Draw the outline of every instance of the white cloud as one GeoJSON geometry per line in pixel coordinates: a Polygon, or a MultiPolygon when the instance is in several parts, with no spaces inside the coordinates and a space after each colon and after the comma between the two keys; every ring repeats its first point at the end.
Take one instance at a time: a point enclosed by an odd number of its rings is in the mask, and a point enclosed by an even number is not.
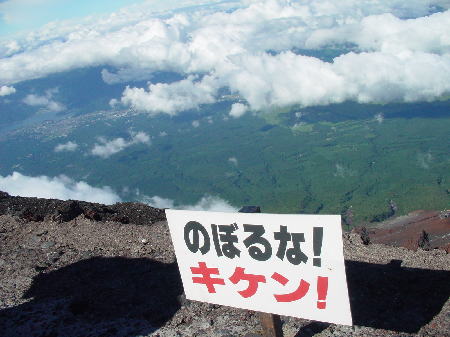
{"type": "Polygon", "coordinates": [[[125,105],[131,106],[137,110],[145,111],[151,114],[165,113],[173,115],[180,111],[196,108],[201,104],[211,103],[215,102],[215,94],[219,88],[215,79],[210,76],[205,76],[202,80],[196,81],[196,76],[189,76],[188,78],[180,81],[169,84],[164,83],[150,84],[147,91],[142,88],[132,88],[128,87],[124,90],[121,102],[125,105]]]}
{"type": "Polygon", "coordinates": [[[10,86],[0,86],[0,97],[3,96],[5,96],[13,94],[17,91],[16,90],[14,87],[10,86]]]}
{"type": "Polygon", "coordinates": [[[101,137],[99,138],[100,144],[96,143],[92,149],[91,152],[92,155],[101,157],[102,158],[107,158],[114,154],[118,153],[126,148],[138,143],[150,145],[150,136],[143,132],[139,132],[137,133],[131,133],[131,140],[126,140],[121,137],[108,141],[101,137]]]}
{"type": "Polygon", "coordinates": [[[231,71],[224,75],[231,89],[240,93],[248,102],[252,108],[258,110],[267,107],[299,103],[305,106],[343,101],[345,97],[343,94],[345,79],[333,70],[333,65],[315,58],[295,54],[291,52],[284,52],[275,56],[267,54],[241,56],[235,61],[237,66],[231,71]]]}
{"type": "Polygon", "coordinates": [[[336,171],[332,174],[337,177],[343,177],[341,178],[355,176],[356,172],[353,170],[339,163],[336,163],[335,166],[336,171]]]}
{"type": "Polygon", "coordinates": [[[428,153],[418,153],[417,156],[417,160],[420,167],[424,169],[429,169],[431,164],[432,164],[433,158],[433,157],[430,152],[426,152],[428,153]]]}
{"type": "Polygon", "coordinates": [[[134,68],[123,68],[114,73],[106,69],[102,69],[101,74],[102,80],[106,83],[111,85],[113,84],[131,82],[129,81],[149,80],[152,76],[152,71],[143,71],[142,69],[134,68]]]}
{"type": "Polygon", "coordinates": [[[6,177],[0,176],[0,190],[7,192],[12,195],[27,197],[54,198],[64,200],[72,199],[107,204],[113,204],[122,200],[110,187],[105,186],[100,188],[91,186],[85,182],[81,181],[77,182],[63,175],[56,177],[39,176],[35,177],[26,176],[14,171],[14,173],[6,177]]]}
{"type": "Polygon", "coordinates": [[[188,210],[209,211],[226,212],[236,212],[239,210],[232,206],[226,201],[217,197],[209,196],[203,196],[197,204],[193,205],[188,205],[179,207],[188,210]]]}
{"type": "Polygon", "coordinates": [[[327,63],[315,58],[295,54],[291,52],[284,52],[274,56],[266,54],[255,56],[246,56],[243,60],[239,61],[240,67],[226,75],[230,88],[238,92],[247,99],[252,108],[257,109],[273,106],[280,106],[298,103],[303,106],[319,105],[342,102],[346,100],[352,100],[365,103],[372,102],[391,102],[400,101],[409,102],[425,100],[431,100],[450,92],[450,56],[442,56],[425,53],[411,53],[399,55],[395,55],[379,52],[355,54],[349,53],[336,58],[333,63],[327,63]]]}
{"type": "MultiPolygon", "coordinates": [[[[14,25],[19,24],[26,25],[30,25],[30,21],[36,21],[40,19],[45,14],[45,11],[49,11],[53,7],[59,2],[63,2],[64,0],[60,1],[52,0],[2,0],[0,3],[0,14],[2,18],[5,23],[14,25]]],[[[68,0],[65,1],[68,6],[71,4],[67,4],[68,0]]]]}
{"type": "Polygon", "coordinates": [[[119,103],[120,102],[116,99],[114,98],[110,100],[109,103],[110,107],[112,108],[116,107],[119,103]]]}
{"type": "Polygon", "coordinates": [[[450,11],[447,11],[429,16],[406,20],[399,19],[390,13],[386,13],[379,15],[372,15],[364,18],[359,22],[352,24],[330,29],[323,29],[315,31],[306,42],[307,47],[318,48],[328,45],[338,43],[353,43],[359,46],[359,48],[365,51],[378,51],[388,53],[397,54],[403,52],[422,52],[444,54],[450,52],[450,34],[448,22],[450,21],[450,11]]]}
{"type": "Polygon", "coordinates": [[[45,96],[41,96],[33,94],[28,94],[23,100],[24,103],[31,106],[39,106],[44,108],[42,109],[48,110],[54,112],[59,112],[65,109],[64,105],[49,98],[45,96]]]}
{"type": "Polygon", "coordinates": [[[66,151],[71,152],[75,151],[78,147],[78,144],[74,142],[70,141],[67,141],[69,142],[63,144],[59,144],[55,147],[54,151],[57,152],[61,152],[66,151]]]}
{"type": "Polygon", "coordinates": [[[141,143],[149,145],[150,143],[150,136],[148,135],[144,132],[139,132],[135,133],[132,133],[132,142],[135,143],[141,143]]]}
{"type": "Polygon", "coordinates": [[[53,95],[58,92],[58,88],[53,88],[46,91],[44,95],[28,94],[23,100],[24,103],[30,106],[35,106],[42,107],[42,109],[47,110],[53,112],[59,112],[64,110],[67,108],[63,104],[53,100],[53,95]]]}
{"type": "Polygon", "coordinates": [[[153,207],[158,208],[174,208],[174,200],[157,196],[152,196],[154,197],[145,197],[143,198],[143,202],[148,204],[153,207]]]}
{"type": "MultiPolygon", "coordinates": [[[[402,20],[390,14],[362,16],[348,7],[342,12],[326,1],[321,1],[324,7],[320,8],[309,2],[309,10],[321,11],[329,15],[327,20],[318,21],[306,14],[306,7],[278,1],[264,3],[255,1],[248,8],[228,14],[222,13],[204,17],[202,26],[192,33],[192,41],[187,47],[196,55],[201,52],[203,57],[194,58],[187,70],[210,71],[215,79],[209,90],[215,100],[218,86],[226,86],[246,99],[252,109],[258,110],[273,106],[296,104],[304,106],[321,105],[352,100],[359,102],[409,102],[435,99],[450,92],[450,56],[446,54],[450,47],[450,11],[435,14],[425,18],[402,20]],[[276,39],[269,35],[277,32],[263,30],[261,21],[270,26],[275,17],[282,31],[301,48],[343,43],[356,43],[365,53],[348,53],[334,59],[332,63],[325,62],[317,58],[300,55],[285,51],[275,55],[264,52],[268,48],[279,50],[295,46],[282,39],[276,39]],[[292,21],[297,22],[294,14],[299,14],[302,28],[296,40],[292,21]],[[342,23],[337,23],[335,15],[348,16],[342,23]],[[336,34],[327,36],[325,27],[336,34]],[[307,25],[317,24],[320,28],[315,30],[307,25]],[[276,41],[276,45],[267,45],[268,41],[276,41]],[[289,17],[291,22],[279,22],[289,17]],[[406,33],[411,31],[415,38],[406,33]],[[259,19],[254,18],[259,13],[259,19]]],[[[183,99],[190,102],[187,108],[198,106],[195,90],[183,92],[183,99]],[[187,98],[186,93],[192,98],[187,98]]],[[[229,114],[234,117],[240,117],[245,111],[245,105],[234,105],[229,114]]],[[[171,92],[173,87],[181,86],[181,80],[161,89],[160,96],[164,96],[163,91],[171,92]]],[[[181,105],[179,109],[168,108],[172,114],[185,109],[181,105]]],[[[376,7],[371,9],[376,13],[387,7],[376,7]]],[[[399,13],[407,14],[408,8],[403,6],[399,13]]],[[[416,12],[424,9],[413,5],[416,12]]]]}
{"type": "Polygon", "coordinates": [[[248,110],[248,106],[244,104],[240,103],[234,103],[233,105],[232,103],[231,111],[230,109],[229,115],[234,118],[238,118],[244,115],[248,110]]]}
{"type": "Polygon", "coordinates": [[[97,156],[104,158],[108,158],[110,156],[123,150],[128,146],[129,142],[125,141],[126,140],[120,137],[110,141],[106,141],[108,140],[101,138],[98,140],[102,143],[100,144],[95,144],[92,150],[91,149],[91,154],[97,156]]]}
{"type": "Polygon", "coordinates": [[[374,119],[380,124],[382,124],[384,120],[384,116],[383,113],[379,113],[375,115],[374,119]]]}
{"type": "Polygon", "coordinates": [[[228,158],[228,161],[234,165],[234,166],[238,166],[238,161],[236,157],[232,157],[228,158]]]}
{"type": "Polygon", "coordinates": [[[21,48],[20,47],[17,41],[11,40],[13,41],[8,41],[3,43],[3,46],[0,42],[0,55],[9,56],[13,55],[14,53],[19,52],[21,48]]]}
{"type": "Polygon", "coordinates": [[[205,211],[228,212],[236,212],[239,210],[228,203],[228,202],[218,197],[208,195],[204,195],[195,205],[180,205],[176,204],[173,200],[156,196],[143,198],[145,199],[142,201],[156,208],[167,208],[189,210],[205,211]]]}
{"type": "Polygon", "coordinates": [[[198,128],[200,126],[200,122],[198,120],[194,120],[192,123],[192,125],[194,128],[198,128]]]}
{"type": "MultiPolygon", "coordinates": [[[[342,0],[309,0],[299,1],[277,0],[250,0],[242,2],[230,1],[225,2],[211,1],[198,7],[156,14],[153,5],[166,11],[192,2],[166,4],[149,2],[143,7],[120,11],[109,16],[88,20],[78,24],[51,24],[21,40],[0,42],[0,84],[9,84],[75,68],[104,65],[113,70],[101,72],[104,79],[108,84],[146,78],[155,71],[171,71],[186,75],[186,79],[172,83],[152,83],[146,88],[127,87],[122,94],[121,103],[152,114],[165,113],[171,115],[206,104],[216,102],[219,88],[227,87],[247,101],[250,109],[256,109],[294,104],[305,106],[334,103],[350,100],[361,102],[380,102],[433,100],[450,92],[450,2],[443,0],[342,0]],[[350,44],[355,53],[346,52],[329,63],[316,58],[293,54],[290,50],[314,49],[316,53],[323,47],[337,47],[350,44]],[[439,5],[444,12],[432,14],[439,5]]],[[[236,107],[233,113],[237,116],[240,110],[236,107]]]]}

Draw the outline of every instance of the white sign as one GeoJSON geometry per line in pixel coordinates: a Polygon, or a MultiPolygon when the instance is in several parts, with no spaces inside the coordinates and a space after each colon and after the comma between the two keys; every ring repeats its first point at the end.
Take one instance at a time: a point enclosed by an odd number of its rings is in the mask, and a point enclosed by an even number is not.
{"type": "Polygon", "coordinates": [[[330,215],[289,215],[250,213],[229,213],[171,210],[165,210],[185,292],[188,299],[240,308],[339,324],[352,325],[344,262],[341,223],[340,216],[330,215]]]}

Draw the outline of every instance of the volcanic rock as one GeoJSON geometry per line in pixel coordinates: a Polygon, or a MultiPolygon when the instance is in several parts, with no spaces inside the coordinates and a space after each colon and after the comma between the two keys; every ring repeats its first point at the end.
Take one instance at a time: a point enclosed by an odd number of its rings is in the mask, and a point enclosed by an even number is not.
{"type": "MultiPolygon", "coordinates": [[[[229,337],[261,335],[262,330],[257,313],[233,308],[187,300],[184,294],[168,229],[163,210],[136,203],[124,203],[108,206],[81,202],[12,197],[0,193],[0,290],[0,335],[5,337],[64,336],[148,336],[157,337],[194,336],[229,337]],[[127,219],[128,223],[113,218],[127,219]]],[[[372,336],[433,337],[450,336],[450,260],[445,251],[434,249],[417,251],[375,243],[376,236],[371,236],[371,243],[365,246],[357,233],[345,233],[344,238],[344,254],[354,327],[317,322],[289,317],[281,317],[285,337],[338,336],[368,337],[372,336]]]]}

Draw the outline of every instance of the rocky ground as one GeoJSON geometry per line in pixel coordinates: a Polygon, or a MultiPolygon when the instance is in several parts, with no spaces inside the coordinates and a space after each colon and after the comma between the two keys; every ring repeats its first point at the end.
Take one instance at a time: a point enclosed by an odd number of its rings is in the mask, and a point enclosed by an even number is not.
{"type": "MultiPolygon", "coordinates": [[[[142,204],[124,203],[111,206],[30,198],[13,198],[0,193],[0,336],[158,336],[162,337],[191,336],[257,336],[262,332],[257,313],[185,300],[163,211],[142,204]]],[[[358,233],[344,234],[344,250],[354,326],[349,327],[286,317],[282,317],[285,337],[328,336],[450,336],[450,257],[444,250],[417,251],[377,244],[364,245],[358,233]]]]}

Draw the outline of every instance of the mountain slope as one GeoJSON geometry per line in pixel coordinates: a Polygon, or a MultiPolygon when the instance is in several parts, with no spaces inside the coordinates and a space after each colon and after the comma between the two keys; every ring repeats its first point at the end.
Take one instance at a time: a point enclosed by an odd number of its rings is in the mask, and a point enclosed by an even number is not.
{"type": "MultiPolygon", "coordinates": [[[[240,336],[261,331],[257,315],[252,312],[185,300],[167,226],[161,211],[141,204],[126,204],[126,213],[118,211],[123,205],[107,206],[84,203],[28,198],[15,199],[4,194],[0,196],[0,253],[0,330],[4,336],[240,336]],[[109,217],[97,218],[84,211],[75,217],[66,217],[61,205],[75,205],[85,209],[102,209],[109,217]],[[24,212],[7,202],[20,200],[28,211],[24,212]],[[44,209],[52,211],[34,221],[32,215],[44,209]],[[130,217],[146,211],[145,217],[130,217]]],[[[417,251],[377,244],[363,245],[359,236],[353,233],[344,235],[344,249],[354,327],[348,327],[283,317],[285,336],[449,336],[450,294],[450,257],[443,250],[417,251]]]]}

